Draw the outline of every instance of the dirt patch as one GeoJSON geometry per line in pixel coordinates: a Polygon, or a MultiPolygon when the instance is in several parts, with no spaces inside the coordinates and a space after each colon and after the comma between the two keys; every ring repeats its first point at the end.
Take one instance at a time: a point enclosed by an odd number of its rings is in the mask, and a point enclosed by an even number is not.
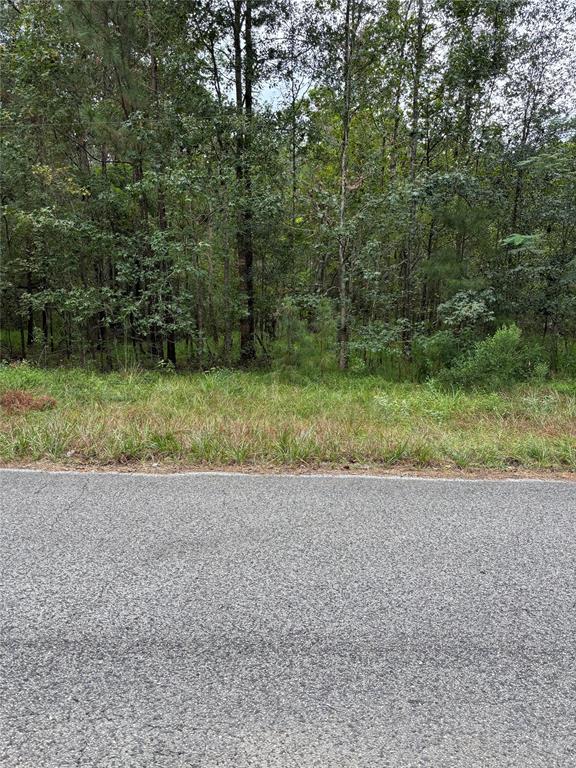
{"type": "Polygon", "coordinates": [[[41,411],[51,409],[56,406],[56,399],[46,395],[36,396],[23,390],[8,390],[0,396],[0,406],[9,413],[19,413],[24,414],[33,411],[41,411]]]}

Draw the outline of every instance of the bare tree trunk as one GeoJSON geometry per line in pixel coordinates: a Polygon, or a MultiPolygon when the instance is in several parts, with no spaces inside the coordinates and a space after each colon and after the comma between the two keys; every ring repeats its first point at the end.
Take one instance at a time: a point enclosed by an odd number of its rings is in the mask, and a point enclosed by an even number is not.
{"type": "Polygon", "coordinates": [[[196,339],[194,361],[197,368],[201,369],[204,363],[204,356],[206,344],[204,300],[208,292],[199,253],[197,252],[195,258],[195,264],[198,277],[195,283],[196,292],[195,311],[196,339]]]}
{"type": "Polygon", "coordinates": [[[41,312],[42,330],[43,338],[45,347],[47,347],[49,339],[48,320],[48,315],[47,308],[43,307],[41,312]]]}
{"type": "Polygon", "coordinates": [[[424,48],[423,44],[424,28],[424,0],[418,0],[417,12],[414,78],[412,94],[410,152],[410,169],[409,173],[411,197],[409,215],[408,233],[402,261],[402,311],[407,324],[403,334],[404,353],[408,358],[411,353],[411,325],[413,318],[412,296],[413,292],[413,272],[416,253],[417,225],[416,217],[417,211],[417,203],[414,193],[417,170],[417,155],[419,136],[420,114],[420,83],[424,61],[424,48]]]}
{"type": "Polygon", "coordinates": [[[23,318],[20,314],[18,317],[19,326],[21,358],[24,359],[26,355],[25,337],[24,332],[24,325],[23,318]]]}
{"type": "Polygon", "coordinates": [[[253,269],[253,229],[251,199],[252,192],[250,166],[248,155],[249,150],[253,100],[252,89],[254,74],[254,57],[252,37],[252,0],[234,0],[234,25],[235,79],[236,107],[238,124],[236,146],[236,175],[239,193],[242,197],[237,226],[237,253],[241,292],[245,299],[245,310],[240,319],[240,362],[246,364],[255,359],[255,303],[253,269]],[[244,18],[244,56],[243,58],[242,32],[243,16],[244,18]]]}
{"type": "Polygon", "coordinates": [[[346,233],[348,152],[349,142],[351,111],[351,63],[353,50],[354,20],[356,0],[347,0],[345,15],[343,64],[343,84],[342,135],[340,150],[339,177],[339,226],[338,247],[339,279],[339,311],[338,330],[339,364],[340,370],[345,370],[348,366],[349,318],[349,294],[350,288],[348,238],[346,233]]]}
{"type": "MultiPolygon", "coordinates": [[[[398,54],[398,63],[401,68],[399,73],[394,95],[393,104],[393,112],[394,116],[391,143],[390,159],[389,170],[391,179],[395,179],[397,175],[398,151],[398,138],[402,113],[401,106],[401,102],[403,78],[406,55],[405,51],[407,42],[407,27],[410,4],[407,4],[405,14],[403,18],[403,32],[400,47],[398,54]]],[[[384,137],[383,144],[384,149],[386,141],[384,137]]]]}
{"type": "Polygon", "coordinates": [[[176,348],[176,342],[175,333],[173,329],[169,329],[167,336],[167,358],[170,363],[175,366],[177,365],[176,348]]]}
{"type": "Polygon", "coordinates": [[[230,277],[230,259],[227,253],[224,258],[223,266],[224,272],[224,295],[225,305],[224,309],[225,313],[224,324],[224,359],[226,364],[230,364],[232,353],[232,319],[230,307],[231,275],[230,277]]]}
{"type": "Polygon", "coordinates": [[[296,103],[297,95],[295,79],[295,63],[296,59],[295,50],[295,31],[293,26],[291,26],[290,33],[290,99],[291,121],[291,145],[290,149],[291,171],[291,216],[290,237],[292,258],[295,258],[295,238],[296,216],[297,180],[297,124],[296,103]]]}
{"type": "MultiPolygon", "coordinates": [[[[27,346],[30,347],[34,344],[34,316],[32,306],[29,306],[27,317],[27,346]]],[[[27,272],[27,291],[30,295],[33,289],[32,282],[32,276],[31,272],[27,272]]]]}

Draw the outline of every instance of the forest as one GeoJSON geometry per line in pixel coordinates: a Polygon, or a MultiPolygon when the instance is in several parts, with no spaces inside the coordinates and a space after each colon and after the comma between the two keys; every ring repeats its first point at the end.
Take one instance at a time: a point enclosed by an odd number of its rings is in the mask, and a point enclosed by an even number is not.
{"type": "Polygon", "coordinates": [[[1,357],[6,361],[26,360],[41,366],[72,366],[104,371],[132,367],[168,370],[307,368],[317,371],[373,372],[395,379],[423,380],[430,377],[462,386],[576,376],[576,4],[569,0],[127,0],[3,0],[1,24],[1,357]]]}

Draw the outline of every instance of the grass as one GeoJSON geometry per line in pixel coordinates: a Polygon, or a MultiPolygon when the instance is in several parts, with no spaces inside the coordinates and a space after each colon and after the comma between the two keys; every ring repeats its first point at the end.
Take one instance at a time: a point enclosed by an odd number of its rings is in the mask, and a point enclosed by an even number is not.
{"type": "Polygon", "coordinates": [[[42,462],[75,465],[110,465],[144,463],[174,466],[227,466],[338,467],[354,465],[370,468],[386,467],[555,470],[576,472],[576,382],[559,382],[537,387],[522,386],[503,393],[446,392],[431,385],[390,383],[376,377],[333,374],[313,380],[297,373],[288,377],[273,373],[253,373],[222,370],[187,375],[141,372],[98,374],[80,370],[45,370],[24,364],[0,367],[0,396],[14,389],[56,399],[56,407],[50,410],[0,412],[0,459],[7,464],[42,462]]]}

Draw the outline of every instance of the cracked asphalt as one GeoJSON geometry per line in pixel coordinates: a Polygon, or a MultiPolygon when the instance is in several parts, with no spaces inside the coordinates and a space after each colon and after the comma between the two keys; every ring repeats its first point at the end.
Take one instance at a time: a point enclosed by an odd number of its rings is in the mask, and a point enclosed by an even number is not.
{"type": "Polygon", "coordinates": [[[533,481],[445,481],[397,478],[212,475],[133,475],[0,471],[2,502],[0,541],[2,587],[0,764],[5,768],[65,768],[72,766],[155,768],[339,767],[567,768],[576,764],[576,483],[533,481]]]}

